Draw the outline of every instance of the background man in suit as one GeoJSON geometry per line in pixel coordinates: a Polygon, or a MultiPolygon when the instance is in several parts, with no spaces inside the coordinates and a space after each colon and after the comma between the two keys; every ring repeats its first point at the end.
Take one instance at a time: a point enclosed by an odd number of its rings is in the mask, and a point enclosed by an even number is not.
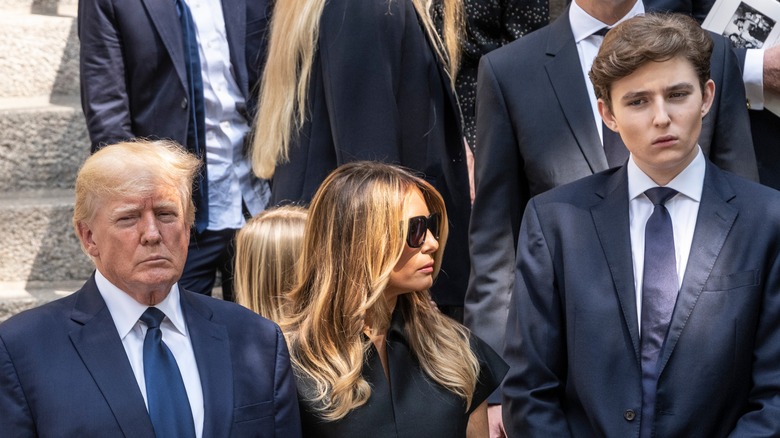
{"type": "Polygon", "coordinates": [[[95,263],[96,272],[77,293],[8,319],[0,328],[0,428],[6,436],[81,436],[172,437],[301,436],[297,395],[284,338],[275,324],[237,305],[190,292],[177,284],[185,262],[194,212],[190,187],[201,162],[170,141],[119,143],[96,152],[85,163],[77,176],[74,224],[83,248],[95,263]]]}
{"type": "Polygon", "coordinates": [[[776,436],[780,431],[779,374],[775,368],[780,355],[780,264],[776,253],[780,238],[780,193],[723,171],[706,160],[698,143],[703,117],[711,108],[715,87],[708,74],[712,41],[691,18],[683,16],[637,16],[619,25],[607,35],[591,71],[601,116],[609,128],[619,133],[631,155],[627,164],[552,190],[532,199],[524,214],[518,247],[516,279],[509,315],[505,354],[512,367],[504,383],[504,421],[510,436],[620,436],[661,437],[776,436]]]}
{"type": "MultiPolygon", "coordinates": [[[[475,152],[476,193],[469,228],[469,249],[472,268],[465,304],[465,324],[499,351],[503,348],[505,323],[513,280],[516,243],[523,210],[530,197],[555,187],[623,163],[627,154],[617,135],[611,135],[613,152],[623,151],[624,155],[610,165],[602,138],[604,131],[597,109],[595,96],[587,73],[603,39],[600,30],[645,11],[642,2],[634,0],[574,0],[563,14],[551,24],[483,57],[480,66],[477,103],[477,144],[475,152]]],[[[705,119],[699,143],[705,155],[722,168],[752,179],[758,178],[745,101],[744,88],[736,58],[724,38],[716,37],[711,66],[717,89],[712,109],[705,119]]],[[[498,421],[497,406],[489,410],[491,420],[498,421]]],[[[499,403],[499,397],[494,396],[490,402],[499,403]]]]}
{"type": "Polygon", "coordinates": [[[211,295],[217,270],[221,272],[223,297],[232,301],[233,234],[245,223],[245,215],[255,215],[264,209],[271,195],[266,181],[255,178],[245,155],[244,141],[256,106],[255,90],[264,60],[268,2],[248,0],[79,0],[78,28],[81,45],[80,59],[82,104],[91,140],[93,152],[104,145],[135,137],[172,139],[186,147],[205,162],[195,187],[196,220],[181,284],[190,290],[211,295]]]}

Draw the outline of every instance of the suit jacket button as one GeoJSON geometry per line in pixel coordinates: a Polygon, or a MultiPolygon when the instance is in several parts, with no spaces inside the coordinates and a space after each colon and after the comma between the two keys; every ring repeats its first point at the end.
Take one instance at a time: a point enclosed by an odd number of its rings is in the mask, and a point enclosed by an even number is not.
{"type": "Polygon", "coordinates": [[[181,106],[182,109],[187,109],[188,103],[188,101],[186,97],[182,99],[181,106]]]}
{"type": "Polygon", "coordinates": [[[635,419],[636,415],[634,411],[630,409],[629,409],[624,412],[624,419],[628,421],[632,421],[635,419]]]}

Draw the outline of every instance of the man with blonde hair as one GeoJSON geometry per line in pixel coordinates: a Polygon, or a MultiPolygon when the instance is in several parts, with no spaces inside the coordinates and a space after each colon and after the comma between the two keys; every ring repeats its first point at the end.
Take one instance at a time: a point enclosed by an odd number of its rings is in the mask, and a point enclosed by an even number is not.
{"type": "Polygon", "coordinates": [[[519,234],[515,283],[508,316],[505,358],[511,367],[503,385],[503,418],[509,437],[679,437],[780,436],[780,374],[776,368],[780,355],[780,263],[776,252],[780,242],[780,193],[719,169],[706,159],[699,144],[702,120],[711,109],[717,85],[710,79],[711,37],[686,15],[644,15],[625,20],[606,35],[590,72],[605,128],[618,133],[631,155],[625,164],[533,197],[526,208],[519,234]]]}
{"type": "Polygon", "coordinates": [[[73,223],[83,249],[96,265],[95,273],[80,290],[69,296],[17,315],[0,325],[0,428],[8,436],[113,436],[151,437],[300,436],[300,426],[296,392],[285,341],[277,325],[235,304],[187,291],[178,285],[185,262],[194,214],[191,186],[201,162],[174,143],[165,141],[136,141],[107,146],[88,158],[77,175],[73,223]]]}

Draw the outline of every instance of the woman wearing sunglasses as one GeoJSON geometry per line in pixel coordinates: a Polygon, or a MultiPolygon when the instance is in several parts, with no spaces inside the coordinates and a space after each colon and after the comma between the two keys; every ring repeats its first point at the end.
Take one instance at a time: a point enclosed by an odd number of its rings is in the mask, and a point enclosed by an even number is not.
{"type": "Polygon", "coordinates": [[[487,437],[486,398],[499,384],[507,369],[500,357],[465,328],[432,308],[428,291],[438,273],[448,231],[447,216],[441,196],[429,183],[398,167],[374,162],[355,162],[341,166],[326,178],[310,205],[302,259],[302,278],[290,295],[292,312],[284,325],[297,380],[304,436],[329,437],[487,437]]]}

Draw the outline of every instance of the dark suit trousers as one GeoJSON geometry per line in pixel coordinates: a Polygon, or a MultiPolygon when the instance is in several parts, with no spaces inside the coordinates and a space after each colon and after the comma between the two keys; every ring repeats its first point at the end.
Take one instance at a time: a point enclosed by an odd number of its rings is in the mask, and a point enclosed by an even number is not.
{"type": "Polygon", "coordinates": [[[184,271],[179,283],[185,289],[210,296],[216,281],[217,272],[220,272],[223,298],[227,301],[234,301],[233,286],[233,269],[235,249],[235,235],[238,230],[234,229],[218,230],[219,231],[206,230],[200,234],[192,230],[187,259],[185,264],[184,271]]]}

